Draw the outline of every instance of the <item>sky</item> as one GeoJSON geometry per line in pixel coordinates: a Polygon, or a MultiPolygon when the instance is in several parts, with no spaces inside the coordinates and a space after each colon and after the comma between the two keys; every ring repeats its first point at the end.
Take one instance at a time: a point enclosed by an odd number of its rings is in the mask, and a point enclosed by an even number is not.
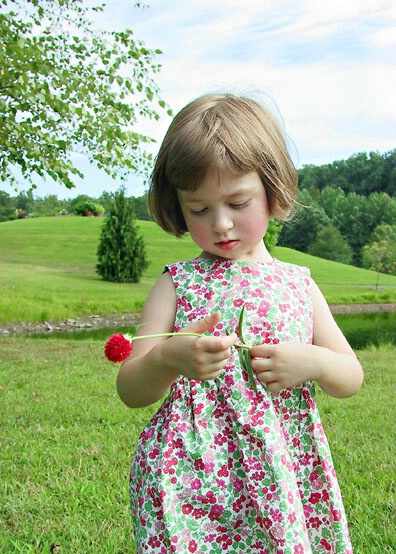
{"type": "MultiPolygon", "coordinates": [[[[191,100],[207,92],[231,92],[250,95],[261,101],[281,118],[289,140],[291,155],[297,168],[310,164],[319,165],[347,158],[358,152],[378,151],[382,153],[396,148],[396,2],[392,0],[333,0],[326,2],[315,0],[168,0],[146,0],[150,7],[135,9],[133,0],[109,0],[105,12],[98,16],[98,26],[110,30],[119,30],[125,27],[133,28],[136,39],[142,39],[148,48],[159,49],[164,52],[155,59],[163,67],[155,77],[163,98],[175,113],[191,100]]],[[[60,198],[70,198],[82,193],[97,197],[103,190],[116,191],[120,183],[93,169],[80,155],[72,156],[85,175],[85,179],[76,181],[76,188],[70,191],[51,182],[38,184],[37,197],[55,193],[60,198]]],[[[145,123],[141,130],[158,141],[150,150],[155,154],[170,123],[170,117],[165,115],[159,122],[145,123]]],[[[128,195],[140,196],[145,190],[141,178],[131,177],[126,184],[128,195]]]]}

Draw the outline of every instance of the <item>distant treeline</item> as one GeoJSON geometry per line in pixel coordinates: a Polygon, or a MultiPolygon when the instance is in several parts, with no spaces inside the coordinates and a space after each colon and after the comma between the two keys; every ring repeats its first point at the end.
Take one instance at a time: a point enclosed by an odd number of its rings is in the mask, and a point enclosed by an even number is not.
{"type": "Polygon", "coordinates": [[[371,267],[372,263],[364,259],[364,247],[371,244],[374,239],[378,242],[383,235],[392,236],[396,230],[396,149],[381,155],[375,152],[355,154],[347,160],[319,166],[304,166],[299,172],[299,188],[298,199],[300,204],[291,222],[283,224],[277,244],[322,257],[359,266],[371,267]]]}
{"type": "Polygon", "coordinates": [[[299,188],[312,190],[317,189],[321,191],[328,186],[334,187],[338,187],[346,193],[353,192],[360,195],[367,196],[374,192],[381,193],[385,193],[393,197],[396,193],[396,149],[382,154],[375,152],[356,154],[344,161],[336,161],[332,163],[319,166],[309,165],[304,166],[299,172],[299,188]]]}
{"type": "MultiPolygon", "coordinates": [[[[319,256],[359,266],[366,265],[364,258],[364,247],[371,244],[373,240],[382,241],[377,237],[392,236],[396,229],[396,149],[382,154],[375,152],[356,154],[345,160],[319,166],[308,165],[299,170],[299,191],[298,196],[299,206],[292,220],[282,225],[277,244],[319,256]],[[389,227],[384,230],[384,225],[389,227]]],[[[97,198],[80,195],[70,200],[59,200],[56,195],[48,195],[42,198],[32,191],[22,192],[13,197],[5,192],[0,191],[0,221],[18,218],[67,214],[92,215],[105,215],[115,195],[105,191],[97,198]]],[[[150,219],[147,209],[147,195],[137,197],[130,197],[129,201],[133,204],[136,219],[146,220],[150,219]]]]}

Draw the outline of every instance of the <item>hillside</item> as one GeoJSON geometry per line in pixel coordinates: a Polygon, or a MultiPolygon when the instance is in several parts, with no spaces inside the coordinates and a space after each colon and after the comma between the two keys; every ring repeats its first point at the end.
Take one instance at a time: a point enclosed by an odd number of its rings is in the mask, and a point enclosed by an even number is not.
{"type": "MultiPolygon", "coordinates": [[[[150,266],[139,284],[122,284],[103,282],[95,272],[96,252],[103,218],[90,218],[67,216],[6,221],[0,224],[0,322],[20,321],[33,322],[47,320],[58,321],[93,314],[105,315],[136,312],[140,310],[151,287],[160,275],[165,264],[197,255],[198,250],[189,237],[177,239],[163,232],[153,222],[139,221],[139,229],[145,240],[150,266]]],[[[310,267],[313,276],[331,304],[382,302],[396,302],[396,276],[380,275],[380,290],[375,290],[377,273],[317,258],[290,249],[277,247],[274,252],[275,258],[310,267]]]]}

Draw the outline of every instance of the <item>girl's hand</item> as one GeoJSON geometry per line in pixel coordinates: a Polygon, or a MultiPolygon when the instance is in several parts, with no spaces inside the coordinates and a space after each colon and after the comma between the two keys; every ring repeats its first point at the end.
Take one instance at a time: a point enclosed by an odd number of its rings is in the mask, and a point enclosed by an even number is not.
{"type": "MultiPolygon", "coordinates": [[[[237,338],[236,333],[228,336],[223,336],[181,337],[176,336],[168,339],[160,344],[162,359],[167,366],[178,375],[183,375],[189,378],[201,381],[205,381],[217,378],[226,365],[231,353],[231,346],[236,342],[237,338]]],[[[219,311],[200,320],[193,322],[181,330],[184,332],[192,332],[202,334],[215,326],[221,320],[221,313],[219,311]]]]}
{"type": "Polygon", "coordinates": [[[256,372],[258,380],[265,386],[267,390],[273,393],[278,393],[287,388],[301,385],[308,380],[316,379],[317,375],[317,369],[313,361],[313,356],[315,347],[310,344],[300,343],[284,343],[282,344],[269,345],[265,344],[254,346],[250,349],[250,353],[252,360],[252,368],[256,372]]]}

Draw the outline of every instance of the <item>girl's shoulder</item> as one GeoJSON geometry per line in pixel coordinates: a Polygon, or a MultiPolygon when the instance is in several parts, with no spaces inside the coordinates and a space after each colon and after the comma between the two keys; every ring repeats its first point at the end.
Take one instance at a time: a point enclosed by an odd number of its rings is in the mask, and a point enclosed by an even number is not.
{"type": "Polygon", "coordinates": [[[311,272],[309,268],[310,267],[298,265],[293,263],[277,260],[274,259],[279,269],[287,273],[292,274],[303,274],[309,277],[311,276],[311,272]]]}

